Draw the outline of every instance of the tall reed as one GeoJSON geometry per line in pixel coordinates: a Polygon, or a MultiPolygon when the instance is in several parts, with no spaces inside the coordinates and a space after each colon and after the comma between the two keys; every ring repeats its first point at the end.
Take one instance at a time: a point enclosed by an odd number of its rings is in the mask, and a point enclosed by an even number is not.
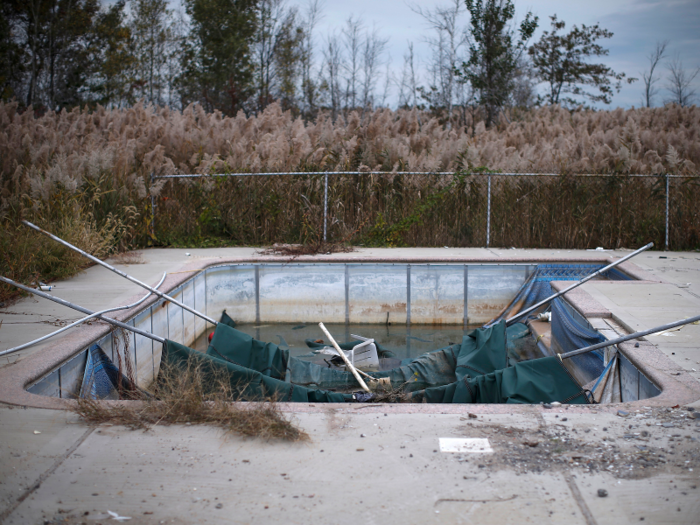
{"type": "MultiPolygon", "coordinates": [[[[308,243],[321,238],[323,181],[318,172],[326,170],[455,171],[548,172],[559,177],[539,178],[493,176],[492,229],[491,241],[493,245],[570,248],[635,246],[651,240],[663,241],[665,204],[665,172],[694,177],[671,181],[671,249],[700,248],[699,188],[696,168],[700,162],[700,108],[673,107],[605,111],[569,111],[555,106],[514,113],[489,130],[478,120],[461,129],[449,129],[425,112],[384,109],[333,120],[322,113],[315,122],[305,123],[273,104],[260,116],[226,118],[193,105],[180,112],[138,104],[132,108],[63,111],[35,117],[32,111],[18,113],[16,104],[0,104],[0,262],[2,273],[23,281],[63,277],[77,271],[83,262],[18,226],[20,218],[29,218],[101,257],[131,247],[156,245],[269,244],[276,242],[308,243]],[[183,173],[246,173],[260,171],[301,171],[309,174],[295,177],[239,178],[167,181],[150,176],[183,173]],[[156,202],[155,232],[151,230],[151,196],[156,202]],[[580,173],[610,174],[609,178],[577,178],[580,173]],[[628,177],[635,173],[653,175],[647,179],[628,177]]],[[[332,176],[330,188],[329,239],[372,245],[483,246],[486,234],[486,177],[461,173],[455,176],[360,175],[332,176]]],[[[9,291],[1,288],[0,301],[9,291]]]]}

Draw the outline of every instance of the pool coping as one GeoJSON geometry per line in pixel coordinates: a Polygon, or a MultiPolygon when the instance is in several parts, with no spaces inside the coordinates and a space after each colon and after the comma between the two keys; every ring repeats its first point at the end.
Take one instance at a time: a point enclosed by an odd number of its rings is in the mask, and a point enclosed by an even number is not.
{"type": "MultiPolygon", "coordinates": [[[[99,322],[88,326],[83,326],[60,338],[49,348],[45,348],[13,364],[0,369],[0,402],[20,406],[53,409],[68,409],[77,401],[38,395],[28,392],[26,388],[110,332],[112,327],[99,322]]],[[[393,264],[413,264],[482,263],[486,264],[569,263],[608,264],[618,259],[610,257],[422,257],[395,257],[349,256],[335,254],[331,256],[275,256],[227,257],[194,260],[167,276],[161,288],[167,293],[187,281],[197,272],[212,267],[233,264],[277,263],[393,264]]],[[[614,412],[623,406],[632,409],[650,406],[671,406],[688,404],[700,400],[700,384],[649,341],[641,341],[636,349],[633,342],[620,345],[620,351],[661,390],[661,394],[653,398],[611,405],[565,405],[568,411],[593,411],[614,412]]],[[[284,412],[321,412],[331,407],[352,410],[361,408],[370,412],[455,414],[478,413],[510,413],[517,411],[539,409],[530,405],[444,405],[422,404],[360,404],[356,405],[335,404],[279,403],[284,412]]],[[[606,315],[614,316],[582,289],[566,294],[567,300],[586,317],[606,315]]],[[[624,284],[633,286],[638,283],[662,283],[666,282],[628,261],[617,267],[635,279],[624,284]]],[[[153,295],[136,308],[117,312],[111,317],[125,322],[161,299],[153,295]]],[[[133,296],[127,303],[142,297],[141,293],[133,296]]]]}

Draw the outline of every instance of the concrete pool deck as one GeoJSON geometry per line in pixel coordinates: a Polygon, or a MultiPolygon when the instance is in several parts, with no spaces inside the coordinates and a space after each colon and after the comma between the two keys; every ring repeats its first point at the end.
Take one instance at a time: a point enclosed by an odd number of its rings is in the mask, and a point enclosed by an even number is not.
{"type": "MultiPolygon", "coordinates": [[[[432,523],[527,522],[616,523],[635,522],[696,523],[700,505],[700,420],[668,398],[664,405],[646,409],[643,401],[625,418],[601,406],[582,410],[533,407],[471,407],[445,413],[403,413],[388,407],[289,407],[289,412],[311,436],[311,443],[291,444],[222,436],[219,430],[189,426],[157,428],[145,433],[110,426],[88,427],[66,411],[1,405],[0,437],[4,445],[0,461],[0,520],[8,523],[79,522],[91,523],[112,521],[107,510],[131,517],[130,523],[256,522],[354,523],[359,519],[373,523],[432,523]],[[438,439],[448,437],[487,437],[496,451],[493,455],[441,453],[438,439]],[[608,497],[597,497],[598,488],[608,491],[608,497]]],[[[627,330],[640,330],[700,313],[700,253],[644,252],[632,261],[650,276],[634,284],[594,281],[580,287],[627,330]]],[[[555,258],[583,260],[624,256],[628,251],[613,251],[417,248],[409,249],[368,249],[322,257],[326,260],[363,258],[481,259],[498,260],[555,258]]],[[[58,324],[77,318],[75,312],[41,299],[26,298],[0,311],[0,351],[50,332],[58,324]]],[[[54,294],[93,310],[125,303],[142,289],[96,265],[70,280],[55,283],[54,294]]],[[[689,393],[682,402],[697,408],[700,389],[700,326],[689,325],[674,333],[646,338],[668,362],[664,371],[682,378],[689,393]]],[[[179,272],[185,264],[215,262],[233,257],[258,258],[255,248],[218,249],[157,249],[142,251],[145,264],[119,265],[121,269],[151,285],[166,272],[179,272]]],[[[3,375],[10,374],[36,353],[49,354],[51,343],[0,359],[3,375]]]]}

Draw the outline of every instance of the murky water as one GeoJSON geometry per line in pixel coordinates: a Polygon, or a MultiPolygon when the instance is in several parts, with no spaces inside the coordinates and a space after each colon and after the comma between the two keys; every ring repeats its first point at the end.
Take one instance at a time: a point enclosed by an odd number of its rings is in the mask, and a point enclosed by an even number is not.
{"type": "MultiPolygon", "coordinates": [[[[401,325],[340,324],[325,324],[328,330],[339,343],[351,340],[351,334],[372,338],[383,347],[393,352],[398,359],[415,357],[423,353],[441,348],[454,343],[461,343],[463,335],[475,327],[465,329],[461,326],[447,325],[436,326],[432,325],[414,325],[410,327],[401,325]]],[[[307,354],[311,351],[304,341],[309,338],[315,340],[322,339],[328,344],[327,339],[317,324],[238,324],[237,329],[261,341],[272,342],[283,347],[288,346],[293,357],[307,354]]],[[[195,341],[194,348],[201,351],[206,351],[208,345],[207,340],[209,331],[195,341]]]]}

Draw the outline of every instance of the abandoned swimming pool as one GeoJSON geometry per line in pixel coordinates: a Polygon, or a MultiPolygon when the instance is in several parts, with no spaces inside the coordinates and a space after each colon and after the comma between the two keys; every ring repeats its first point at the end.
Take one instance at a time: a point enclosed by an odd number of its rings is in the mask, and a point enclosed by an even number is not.
{"type": "MultiPolygon", "coordinates": [[[[287,262],[282,264],[260,263],[215,265],[204,268],[169,293],[173,298],[215,318],[224,311],[241,323],[240,327],[258,339],[287,343],[297,353],[307,350],[291,334],[315,338],[314,328],[319,321],[329,324],[341,340],[356,332],[387,343],[403,357],[412,357],[453,342],[474,326],[480,326],[496,317],[506,309],[539,267],[536,263],[366,263],[303,263],[287,262]]],[[[128,324],[192,347],[212,328],[208,323],[167,301],[159,300],[130,318],[128,324]]],[[[71,358],[30,384],[26,390],[39,395],[68,398],[78,397],[87,359],[87,348],[82,348],[71,358]]],[[[143,387],[152,383],[160,368],[161,345],[139,335],[129,334],[128,345],[137,383],[143,387]]],[[[647,398],[659,394],[658,388],[621,354],[620,367],[623,401],[647,398]]],[[[552,276],[544,281],[573,280],[603,266],[595,263],[552,263],[552,276]]],[[[96,342],[110,358],[115,359],[115,333],[109,333],[96,342]]],[[[539,347],[542,356],[563,350],[555,337],[547,348],[534,333],[532,343],[539,347]]],[[[594,332],[595,328],[564,300],[563,307],[582,326],[594,332]]],[[[632,279],[621,270],[611,270],[605,278],[619,280],[632,279]]],[[[607,353],[602,351],[593,370],[599,372],[607,365],[607,353]]]]}

